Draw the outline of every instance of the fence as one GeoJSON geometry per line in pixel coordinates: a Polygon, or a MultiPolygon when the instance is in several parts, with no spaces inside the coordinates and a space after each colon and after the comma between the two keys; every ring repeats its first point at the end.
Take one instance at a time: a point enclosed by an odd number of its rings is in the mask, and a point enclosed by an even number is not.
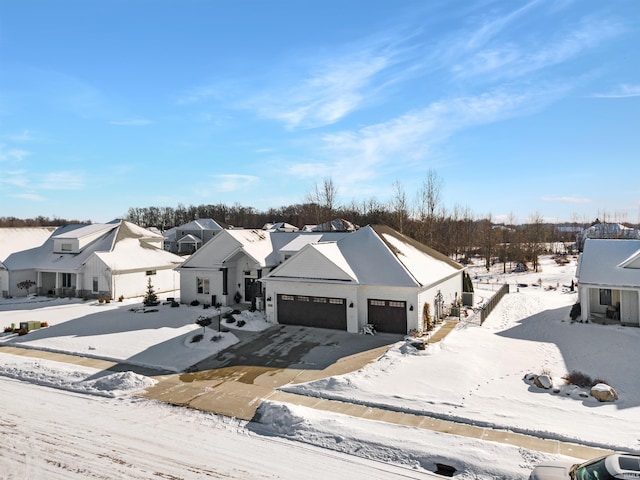
{"type": "Polygon", "coordinates": [[[480,324],[482,325],[487,317],[498,304],[505,294],[509,293],[509,284],[504,284],[491,298],[482,308],[480,315],[480,324]]]}

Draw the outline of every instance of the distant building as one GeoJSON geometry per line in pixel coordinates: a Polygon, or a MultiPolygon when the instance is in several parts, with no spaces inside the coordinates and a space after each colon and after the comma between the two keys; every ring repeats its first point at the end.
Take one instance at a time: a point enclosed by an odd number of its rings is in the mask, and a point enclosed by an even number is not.
{"type": "Polygon", "coordinates": [[[218,233],[223,230],[222,226],[212,219],[197,219],[182,225],[168,230],[164,232],[164,249],[173,253],[181,255],[188,255],[193,253],[214,237],[218,233]]]}
{"type": "Polygon", "coordinates": [[[583,230],[577,234],[576,242],[579,250],[582,251],[586,240],[589,239],[640,239],[640,233],[637,229],[629,227],[619,223],[602,222],[598,219],[589,227],[583,230]]]}

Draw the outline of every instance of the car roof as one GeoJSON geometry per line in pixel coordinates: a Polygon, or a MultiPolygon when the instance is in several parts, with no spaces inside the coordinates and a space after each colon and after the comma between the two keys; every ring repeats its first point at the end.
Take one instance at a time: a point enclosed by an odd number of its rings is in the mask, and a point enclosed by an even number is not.
{"type": "Polygon", "coordinates": [[[607,469],[616,479],[640,479],[640,455],[618,454],[612,454],[606,458],[605,463],[607,469]]]}

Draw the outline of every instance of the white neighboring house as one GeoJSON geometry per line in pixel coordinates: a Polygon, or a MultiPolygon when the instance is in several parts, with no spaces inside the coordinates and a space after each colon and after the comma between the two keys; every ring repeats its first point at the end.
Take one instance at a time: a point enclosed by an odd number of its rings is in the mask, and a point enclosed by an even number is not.
{"type": "Polygon", "coordinates": [[[197,219],[180,226],[167,230],[164,235],[164,249],[174,253],[184,255],[191,254],[200,248],[217,234],[224,229],[222,226],[212,219],[197,219]]]}
{"type": "Polygon", "coordinates": [[[640,233],[637,229],[625,226],[619,223],[603,222],[597,219],[590,227],[588,227],[577,234],[576,242],[579,250],[582,250],[587,239],[640,239],[640,233]]]}
{"type": "MultiPolygon", "coordinates": [[[[5,228],[0,228],[0,296],[9,297],[9,272],[3,262],[13,253],[42,245],[58,227],[7,227],[5,228]]],[[[35,289],[31,288],[30,293],[35,292],[35,289]]]]}
{"type": "Polygon", "coordinates": [[[579,258],[577,271],[579,300],[581,308],[581,320],[586,321],[596,318],[605,318],[609,321],[619,321],[621,325],[640,326],[640,240],[600,239],[586,239],[584,249],[579,258]]]}
{"type": "Polygon", "coordinates": [[[230,229],[222,231],[192,255],[178,268],[180,279],[181,302],[188,303],[195,301],[205,304],[214,305],[218,303],[228,306],[232,306],[238,303],[250,304],[255,297],[262,302],[261,284],[257,281],[308,243],[337,239],[348,234],[346,232],[336,233],[314,233],[295,231],[284,231],[257,229],[230,229]]]}
{"type": "Polygon", "coordinates": [[[13,253],[4,262],[9,274],[9,295],[14,296],[26,295],[26,291],[17,289],[17,283],[27,280],[36,282],[35,292],[39,295],[46,295],[70,297],[105,297],[114,298],[143,296],[147,290],[148,278],[157,293],[172,292],[178,288],[179,282],[175,269],[184,259],[162,249],[163,236],[126,221],[117,220],[106,224],[78,224],[59,227],[42,246],[13,253]]]}
{"type": "Polygon", "coordinates": [[[380,332],[405,334],[415,330],[424,330],[425,304],[431,317],[443,317],[446,305],[450,305],[461,299],[464,267],[442,254],[388,227],[377,225],[364,227],[333,242],[320,242],[308,244],[292,257],[261,280],[265,287],[267,319],[273,322],[344,330],[354,333],[359,332],[370,323],[380,332]]]}

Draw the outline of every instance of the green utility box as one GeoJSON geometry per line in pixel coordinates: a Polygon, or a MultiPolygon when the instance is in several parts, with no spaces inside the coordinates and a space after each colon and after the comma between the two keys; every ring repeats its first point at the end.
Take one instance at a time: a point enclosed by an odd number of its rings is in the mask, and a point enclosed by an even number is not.
{"type": "Polygon", "coordinates": [[[41,322],[39,321],[29,321],[27,322],[20,322],[20,330],[25,330],[29,331],[36,330],[41,328],[41,322]]]}

